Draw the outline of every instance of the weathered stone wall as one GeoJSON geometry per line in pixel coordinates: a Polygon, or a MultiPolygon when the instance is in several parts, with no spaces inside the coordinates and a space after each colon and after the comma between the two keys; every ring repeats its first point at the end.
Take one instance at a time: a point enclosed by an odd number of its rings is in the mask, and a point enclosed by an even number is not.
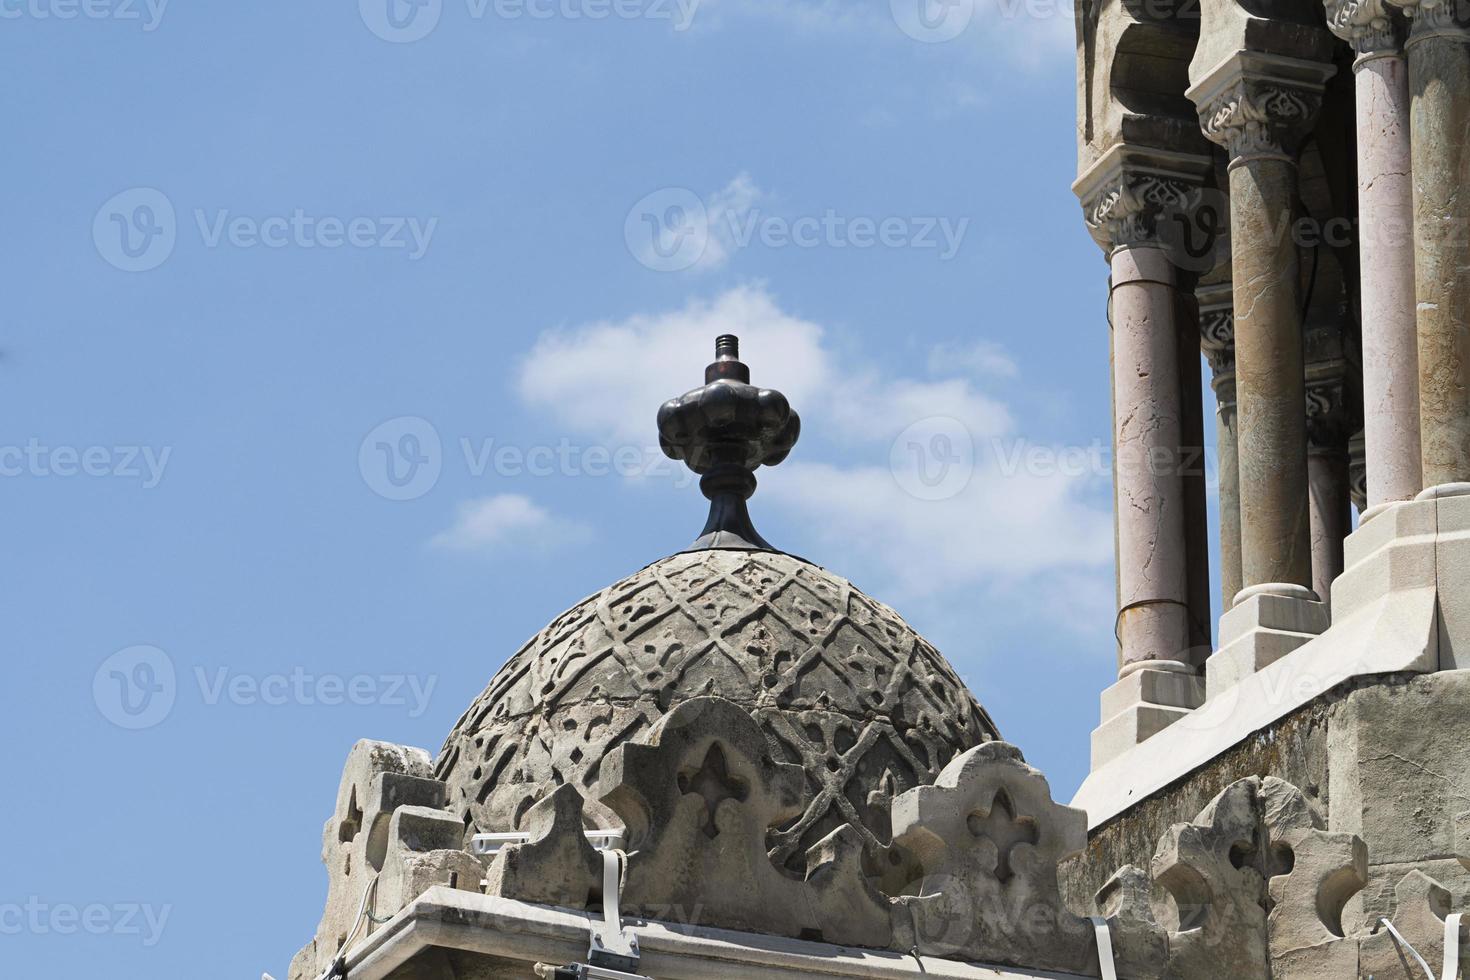
{"type": "MultiPolygon", "coordinates": [[[[1455,856],[1466,849],[1457,837],[1456,815],[1470,810],[1470,745],[1463,736],[1470,713],[1470,671],[1450,671],[1427,675],[1379,675],[1342,685],[1224,753],[1091,833],[1086,853],[1061,866],[1064,901],[1073,909],[1086,910],[1113,870],[1127,863],[1146,869],[1162,835],[1175,823],[1188,821],[1226,786],[1249,776],[1275,776],[1296,785],[1334,830],[1359,834],[1367,844],[1370,872],[1369,886],[1349,904],[1344,917],[1351,925],[1394,912],[1394,887],[1412,868],[1423,870],[1450,890],[1455,909],[1470,904],[1470,876],[1455,856]]],[[[1160,734],[1159,738],[1197,738],[1185,722],[1160,734]]]]}

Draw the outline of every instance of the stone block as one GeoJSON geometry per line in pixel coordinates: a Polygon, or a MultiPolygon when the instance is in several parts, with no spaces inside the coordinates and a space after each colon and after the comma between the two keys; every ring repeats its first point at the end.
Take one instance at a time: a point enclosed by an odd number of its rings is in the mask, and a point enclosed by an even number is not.
{"type": "Polygon", "coordinates": [[[1221,648],[1206,663],[1206,686],[1208,698],[1216,698],[1253,674],[1262,670],[1313,640],[1330,626],[1327,604],[1309,598],[1257,592],[1244,597],[1221,617],[1219,631],[1221,648]]]}
{"type": "Polygon", "coordinates": [[[1457,669],[1470,668],[1470,495],[1443,496],[1435,500],[1438,528],[1435,554],[1439,592],[1439,619],[1438,628],[1440,669],[1457,669]]]}
{"type": "Polygon", "coordinates": [[[1136,703],[1110,718],[1091,733],[1091,766],[1096,770],[1171,725],[1189,715],[1189,709],[1150,704],[1136,703]]]}
{"type": "Polygon", "coordinates": [[[441,884],[462,891],[481,892],[484,865],[477,858],[462,849],[464,827],[449,811],[417,806],[405,806],[394,810],[389,826],[387,849],[370,908],[376,918],[381,919],[394,915],[430,888],[441,884]]]}
{"type": "Polygon", "coordinates": [[[1331,815],[1332,829],[1360,835],[1367,843],[1374,864],[1396,864],[1455,858],[1461,850],[1457,816],[1470,807],[1470,746],[1464,738],[1464,720],[1470,716],[1470,670],[1429,673],[1403,684],[1365,687],[1348,695],[1329,732],[1329,779],[1333,796],[1331,815]]]}
{"type": "Polygon", "coordinates": [[[1128,674],[1103,691],[1101,698],[1101,716],[1104,723],[1136,704],[1144,704],[1191,709],[1203,703],[1205,693],[1203,677],[1192,671],[1188,672],[1144,668],[1128,674]]]}
{"type": "Polygon", "coordinates": [[[1262,629],[1241,635],[1213,654],[1206,663],[1206,687],[1209,699],[1217,698],[1251,676],[1265,669],[1316,638],[1314,634],[1262,629]]]}
{"type": "Polygon", "coordinates": [[[1224,645],[1258,630],[1266,630],[1315,636],[1325,631],[1331,623],[1326,604],[1306,597],[1290,596],[1264,592],[1245,596],[1221,616],[1219,625],[1220,643],[1224,645]]]}
{"type": "Polygon", "coordinates": [[[1341,621],[1370,606],[1392,592],[1434,588],[1437,582],[1436,549],[1437,507],[1432,500],[1397,504],[1361,526],[1344,540],[1345,569],[1332,586],[1333,621],[1341,621]]]}

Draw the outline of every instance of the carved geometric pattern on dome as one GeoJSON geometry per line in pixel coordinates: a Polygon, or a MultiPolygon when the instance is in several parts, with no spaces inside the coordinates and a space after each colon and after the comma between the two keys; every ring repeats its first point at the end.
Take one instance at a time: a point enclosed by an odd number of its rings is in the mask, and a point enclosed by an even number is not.
{"type": "Polygon", "coordinates": [[[888,844],[887,809],[872,803],[885,784],[890,795],[931,780],[956,753],[997,736],[995,727],[942,656],[891,610],[838,577],[790,556],[770,552],[704,551],[665,558],[562,613],[505,664],[451,732],[435,768],[468,826],[484,832],[511,829],[532,804],[567,782],[589,797],[608,751],[648,730],[676,704],[703,695],[721,695],[751,712],[783,759],[801,764],[808,775],[810,804],[797,822],[772,834],[772,855],[791,864],[800,860],[809,846],[843,823],[857,828],[868,847],[888,844]]]}

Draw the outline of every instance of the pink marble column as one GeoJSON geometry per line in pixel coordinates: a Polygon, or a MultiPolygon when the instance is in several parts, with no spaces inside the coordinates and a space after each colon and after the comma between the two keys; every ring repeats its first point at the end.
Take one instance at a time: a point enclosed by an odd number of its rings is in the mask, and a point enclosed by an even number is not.
{"type": "Polygon", "coordinates": [[[1422,489],[1418,356],[1416,334],[1410,123],[1410,93],[1406,61],[1395,25],[1380,0],[1328,1],[1328,26],[1359,53],[1355,63],[1360,234],[1364,431],[1367,473],[1367,520],[1392,503],[1411,499],[1422,489]]]}
{"type": "Polygon", "coordinates": [[[1119,593],[1120,673],[1147,662],[1186,662],[1189,655],[1188,600],[1185,511],[1179,450],[1183,433],[1179,377],[1179,334],[1176,322],[1176,273],[1164,250],[1152,245],[1123,245],[1112,251],[1111,312],[1113,339],[1114,424],[1119,593]]]}

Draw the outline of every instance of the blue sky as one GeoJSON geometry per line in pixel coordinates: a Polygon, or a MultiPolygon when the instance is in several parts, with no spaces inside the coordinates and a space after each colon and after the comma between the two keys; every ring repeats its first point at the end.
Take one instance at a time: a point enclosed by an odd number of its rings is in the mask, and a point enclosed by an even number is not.
{"type": "Polygon", "coordinates": [[[0,511],[8,517],[0,581],[8,612],[0,722],[19,769],[0,826],[10,846],[0,871],[0,968],[59,977],[278,976],[313,932],[326,890],[319,840],[348,748],[363,736],[437,749],[460,712],[523,641],[575,600],[693,540],[705,509],[696,487],[648,454],[657,404],[699,383],[716,332],[740,333],[756,381],[785,389],[806,425],[790,461],[764,474],[752,508],[764,536],[841,574],[898,608],[950,658],[1003,728],[1067,799],[1084,774],[1099,691],[1113,675],[1108,396],[1104,265],[1068,189],[1075,172],[1071,10],[1038,0],[959,9],[967,21],[921,20],[902,3],[628,0],[603,19],[595,0],[536,6],[456,0],[388,13],[387,2],[2,0],[0,55],[6,64],[5,318],[0,343],[0,511]]]}

